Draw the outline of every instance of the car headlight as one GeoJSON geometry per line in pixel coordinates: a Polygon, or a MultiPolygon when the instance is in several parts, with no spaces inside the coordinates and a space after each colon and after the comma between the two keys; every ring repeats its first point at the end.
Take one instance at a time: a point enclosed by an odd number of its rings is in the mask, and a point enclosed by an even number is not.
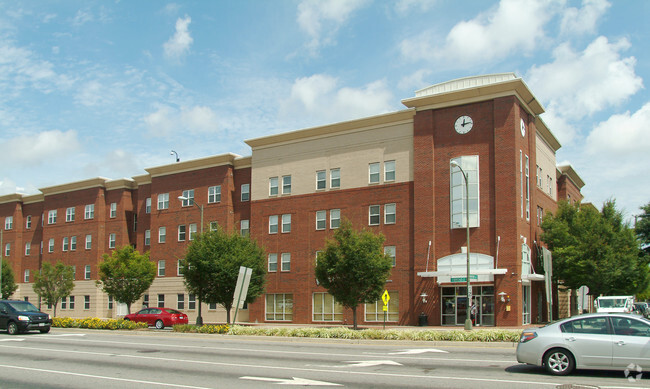
{"type": "Polygon", "coordinates": [[[52,320],[50,319],[52,319],[52,315],[50,314],[48,314],[48,319],[52,320]]]}
{"type": "Polygon", "coordinates": [[[20,315],[18,317],[19,322],[20,321],[28,321],[31,319],[28,316],[20,315]]]}
{"type": "Polygon", "coordinates": [[[520,339],[520,343],[524,343],[529,341],[537,337],[537,333],[533,331],[526,331],[522,333],[520,339]]]}

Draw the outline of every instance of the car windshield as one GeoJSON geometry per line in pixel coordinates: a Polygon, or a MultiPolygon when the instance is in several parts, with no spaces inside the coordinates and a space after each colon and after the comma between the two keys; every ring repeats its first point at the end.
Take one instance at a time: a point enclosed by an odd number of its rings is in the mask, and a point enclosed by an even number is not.
{"type": "Polygon", "coordinates": [[[28,302],[24,301],[18,301],[16,302],[8,302],[9,305],[19,312],[39,312],[39,310],[32,304],[28,302]]]}
{"type": "Polygon", "coordinates": [[[621,298],[617,299],[598,299],[598,306],[602,308],[621,308],[625,307],[626,301],[628,300],[621,298]]]}

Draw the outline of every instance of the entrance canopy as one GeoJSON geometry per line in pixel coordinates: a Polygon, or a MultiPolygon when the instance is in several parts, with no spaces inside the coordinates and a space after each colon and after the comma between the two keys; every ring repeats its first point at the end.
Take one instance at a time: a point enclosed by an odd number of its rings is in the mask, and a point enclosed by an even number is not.
{"type": "MultiPolygon", "coordinates": [[[[437,271],[427,272],[418,272],[417,275],[421,277],[436,277],[438,284],[445,283],[465,283],[467,280],[467,253],[457,253],[437,259],[437,271]]],[[[494,268],[494,257],[488,255],[477,253],[470,253],[470,282],[494,282],[494,274],[507,274],[507,268],[500,269],[494,268]]]]}

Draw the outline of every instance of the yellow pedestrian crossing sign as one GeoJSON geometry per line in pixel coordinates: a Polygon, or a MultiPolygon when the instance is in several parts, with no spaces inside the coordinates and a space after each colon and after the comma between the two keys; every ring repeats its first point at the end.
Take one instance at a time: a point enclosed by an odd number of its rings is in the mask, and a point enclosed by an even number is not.
{"type": "Polygon", "coordinates": [[[387,305],[390,299],[390,296],[387,290],[386,289],[382,296],[382,300],[384,304],[384,311],[388,310],[387,309],[387,305]]]}

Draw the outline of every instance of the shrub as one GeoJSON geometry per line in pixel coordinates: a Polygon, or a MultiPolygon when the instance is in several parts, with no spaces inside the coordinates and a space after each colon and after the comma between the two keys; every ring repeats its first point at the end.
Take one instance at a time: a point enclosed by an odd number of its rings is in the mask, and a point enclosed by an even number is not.
{"type": "Polygon", "coordinates": [[[147,328],[147,323],[142,323],[134,322],[122,319],[110,319],[106,320],[98,318],[86,318],[82,319],[64,318],[54,317],[52,327],[69,328],[88,328],[88,329],[131,330],[147,328]]]}

